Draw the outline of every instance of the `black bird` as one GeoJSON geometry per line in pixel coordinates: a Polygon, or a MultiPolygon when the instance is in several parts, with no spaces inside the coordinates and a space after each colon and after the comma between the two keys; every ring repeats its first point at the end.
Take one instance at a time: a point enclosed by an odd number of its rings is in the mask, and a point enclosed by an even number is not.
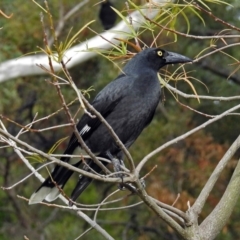
{"type": "MultiPolygon", "coordinates": [[[[124,145],[129,148],[147,125],[151,122],[160,99],[161,90],[159,80],[157,74],[159,69],[168,64],[192,62],[192,60],[182,55],[157,48],[148,48],[135,55],[124,67],[121,74],[114,80],[104,87],[93,100],[92,105],[106,120],[111,126],[124,145]]],[[[88,115],[84,114],[77,125],[78,130],[84,141],[91,150],[94,153],[99,157],[103,157],[111,160],[118,159],[120,165],[123,158],[123,153],[116,144],[105,125],[101,123],[98,118],[92,118],[88,115]]],[[[41,202],[43,200],[52,201],[56,199],[60,193],[58,188],[54,184],[51,179],[62,189],[74,171],[72,171],[57,164],[50,177],[48,177],[31,197],[29,203],[30,204],[41,202]]],[[[81,176],[71,196],[71,198],[74,202],[90,183],[92,179],[85,176],[81,176]]],[[[73,134],[64,153],[70,155],[80,146],[75,135],[73,134]]],[[[90,168],[86,168],[85,164],[84,169],[90,172],[92,168],[95,172],[101,172],[101,168],[89,159],[88,164],[90,168]]],[[[62,157],[61,160],[69,163],[77,167],[80,165],[81,161],[67,157],[62,157]]]]}
{"type": "Polygon", "coordinates": [[[114,7],[112,3],[108,0],[105,0],[101,5],[99,13],[99,19],[100,19],[104,29],[107,30],[113,27],[115,23],[117,18],[117,14],[116,13],[111,7],[114,7]]]}

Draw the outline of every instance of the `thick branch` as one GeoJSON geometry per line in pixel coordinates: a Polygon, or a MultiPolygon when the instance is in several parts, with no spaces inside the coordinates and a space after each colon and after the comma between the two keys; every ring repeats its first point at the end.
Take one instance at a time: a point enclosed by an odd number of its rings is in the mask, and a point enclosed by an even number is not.
{"type": "Polygon", "coordinates": [[[199,196],[195,202],[192,208],[195,213],[200,214],[203,207],[209,195],[213,188],[221,173],[225,167],[228,162],[239,148],[240,146],[240,135],[234,142],[228,150],[220,161],[211,175],[209,179],[204,187],[201,192],[199,196]]]}
{"type": "MultiPolygon", "coordinates": [[[[125,21],[122,21],[110,30],[115,30],[111,31],[104,32],[99,35],[92,38],[67,50],[64,54],[63,62],[68,62],[67,68],[71,68],[97,55],[97,53],[87,50],[92,48],[103,49],[110,49],[112,46],[112,44],[119,45],[120,41],[115,39],[125,39],[129,37],[129,32],[131,35],[132,29],[126,23],[125,21]]],[[[41,54],[38,55],[35,55],[9,60],[0,64],[0,83],[9,79],[24,76],[45,74],[47,73],[36,65],[41,65],[48,69],[48,56],[41,54]]],[[[154,5],[148,4],[141,10],[143,14],[147,16],[149,19],[153,19],[159,12],[159,8],[156,9],[155,6],[165,5],[170,2],[166,0],[153,0],[154,5]]],[[[139,11],[136,11],[131,14],[132,22],[132,26],[136,31],[146,20],[139,11]]],[[[61,64],[54,62],[53,66],[55,71],[62,71],[61,64]]]]}
{"type": "MultiPolygon", "coordinates": [[[[214,239],[221,230],[226,224],[239,198],[240,192],[240,162],[238,161],[237,167],[236,167],[232,177],[223,196],[220,201],[208,217],[204,220],[200,226],[200,231],[202,238],[200,239],[204,239],[209,240],[214,239]]],[[[238,140],[238,144],[240,144],[240,137],[238,137],[237,142],[238,140]]]]}

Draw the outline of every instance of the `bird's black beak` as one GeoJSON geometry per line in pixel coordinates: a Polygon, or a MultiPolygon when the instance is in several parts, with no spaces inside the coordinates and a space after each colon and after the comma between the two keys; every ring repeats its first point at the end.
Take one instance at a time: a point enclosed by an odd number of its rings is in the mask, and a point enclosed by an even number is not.
{"type": "Polygon", "coordinates": [[[165,58],[166,62],[164,63],[168,64],[183,63],[192,62],[192,59],[189,58],[180,54],[172,52],[167,52],[168,54],[165,58]]]}

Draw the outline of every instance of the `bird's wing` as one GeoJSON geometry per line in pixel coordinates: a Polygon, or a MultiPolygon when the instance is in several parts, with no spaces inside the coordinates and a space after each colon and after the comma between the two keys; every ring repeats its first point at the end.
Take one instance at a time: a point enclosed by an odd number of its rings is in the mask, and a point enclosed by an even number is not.
{"type": "MultiPolygon", "coordinates": [[[[92,103],[92,105],[105,119],[109,115],[118,104],[121,100],[129,91],[132,80],[130,77],[122,74],[117,78],[106,86],[95,98],[92,103]]],[[[88,139],[88,138],[99,126],[102,122],[96,117],[92,117],[87,114],[84,114],[78,123],[77,128],[80,134],[84,141],[88,139]]],[[[75,149],[78,145],[78,141],[74,133],[70,140],[67,148],[65,152],[70,152],[69,150],[74,148],[75,149]]]]}
{"type": "MultiPolygon", "coordinates": [[[[124,75],[120,75],[120,76],[106,86],[95,98],[92,103],[93,107],[105,118],[106,118],[126,94],[129,88],[130,78],[124,75]]],[[[51,174],[42,184],[30,198],[29,204],[39,203],[45,199],[50,202],[56,199],[60,193],[59,188],[54,185],[57,184],[61,188],[63,188],[65,184],[73,173],[74,172],[57,164],[56,166],[51,174]],[[54,181],[53,183],[52,178],[54,181]]],[[[83,139],[86,140],[94,131],[101,123],[101,122],[97,117],[93,118],[86,114],[84,114],[77,125],[78,130],[83,139]]],[[[76,134],[72,134],[68,145],[64,153],[64,154],[71,155],[78,146],[78,141],[75,135],[76,134]]],[[[80,163],[79,159],[77,161],[68,157],[62,156],[61,160],[69,163],[76,167],[78,167],[80,163]]],[[[87,185],[92,181],[86,178],[86,183],[83,177],[82,181],[84,181],[84,185],[82,189],[84,190],[87,185]]],[[[82,182],[78,183],[81,184],[82,182]]],[[[76,190],[80,191],[79,189],[76,190]]]]}

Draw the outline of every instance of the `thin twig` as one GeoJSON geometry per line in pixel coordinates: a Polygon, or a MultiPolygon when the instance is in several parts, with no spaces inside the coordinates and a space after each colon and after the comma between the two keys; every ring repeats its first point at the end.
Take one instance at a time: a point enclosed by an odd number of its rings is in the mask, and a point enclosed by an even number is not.
{"type": "Polygon", "coordinates": [[[185,36],[183,37],[189,38],[205,40],[213,39],[228,38],[239,38],[240,36],[240,35],[222,35],[206,36],[199,36],[188,34],[183,33],[173,29],[169,28],[158,23],[152,20],[145,16],[144,17],[145,19],[159,27],[163,29],[164,30],[171,32],[180,36],[185,36]]]}
{"type": "Polygon", "coordinates": [[[234,44],[229,44],[229,45],[218,48],[206,54],[202,55],[202,56],[197,58],[192,61],[192,63],[197,62],[202,59],[208,56],[221,51],[228,48],[238,46],[240,45],[240,43],[232,43],[234,44]]]}
{"type": "Polygon", "coordinates": [[[217,96],[209,96],[201,95],[187,94],[171,86],[170,84],[166,83],[165,84],[166,88],[168,88],[172,91],[176,93],[185,98],[193,98],[198,99],[196,98],[203,99],[216,101],[226,101],[239,100],[240,98],[240,96],[231,96],[227,97],[217,96]]]}
{"type": "Polygon", "coordinates": [[[139,173],[148,160],[155,155],[160,152],[167,147],[175,143],[184,139],[194,133],[202,129],[216,121],[217,121],[230,113],[240,108],[240,104],[237,105],[231,108],[219,115],[214,118],[209,120],[195,128],[183,134],[178,137],[173,139],[174,140],[169,141],[156,149],[143,158],[140,162],[136,168],[136,171],[139,175],[139,173]]]}
{"type": "MultiPolygon", "coordinates": [[[[80,145],[89,155],[92,159],[103,171],[107,173],[111,173],[96,157],[91,151],[85,143],[80,135],[75,122],[71,115],[71,114],[67,105],[64,97],[61,91],[61,88],[59,84],[55,84],[56,89],[64,110],[68,118],[69,123],[72,125],[73,131],[80,145]]],[[[44,24],[43,20],[43,16],[42,15],[41,20],[44,35],[43,42],[44,40],[45,48],[50,52],[48,56],[49,65],[51,73],[55,74],[55,73],[52,62],[51,55],[50,47],[49,46],[44,24]]],[[[60,64],[61,63],[63,70],[65,74],[69,80],[69,82],[74,89],[78,96],[82,108],[85,109],[84,105],[82,102],[80,94],[72,80],[72,79],[67,69],[65,64],[61,58],[60,64]]],[[[56,46],[58,45],[57,42],[57,37],[54,31],[54,29],[52,19],[48,5],[46,1],[45,0],[45,4],[47,9],[50,22],[51,29],[54,37],[54,41],[56,46]]],[[[56,77],[54,75],[53,77],[53,82],[57,82],[58,81],[56,77]]],[[[59,54],[59,58],[60,56],[62,54],[59,54]]]]}
{"type": "Polygon", "coordinates": [[[115,178],[107,178],[103,176],[100,177],[96,175],[73,166],[72,165],[62,161],[49,155],[44,152],[40,151],[39,149],[35,148],[24,142],[13,136],[9,133],[1,129],[0,130],[0,134],[1,134],[6,137],[11,139],[15,142],[25,147],[31,151],[57,164],[69,169],[70,170],[77,172],[85,176],[98,180],[106,182],[118,183],[127,182],[133,182],[133,181],[132,177],[124,177],[123,179],[115,178]]]}
{"type": "Polygon", "coordinates": [[[240,28],[237,27],[219,18],[212,14],[212,12],[205,9],[201,7],[201,6],[194,2],[193,4],[197,7],[196,8],[200,10],[201,11],[202,11],[207,14],[211,17],[216,21],[221,23],[229,28],[233,29],[239,32],[240,32],[240,28]]]}
{"type": "Polygon", "coordinates": [[[115,191],[111,193],[101,201],[99,205],[94,214],[93,220],[96,221],[97,221],[97,215],[103,203],[109,198],[120,191],[119,189],[117,190],[115,190],[115,191]]]}
{"type": "Polygon", "coordinates": [[[132,171],[134,171],[135,167],[133,160],[129,152],[117,135],[112,128],[108,123],[96,109],[88,102],[84,96],[82,96],[84,103],[91,112],[98,117],[99,120],[106,126],[114,140],[115,140],[115,142],[123,152],[127,158],[129,162],[131,172],[132,171]]]}
{"type": "Polygon", "coordinates": [[[175,200],[172,205],[173,206],[174,206],[180,197],[180,193],[179,192],[175,200]]]}
{"type": "MultiPolygon", "coordinates": [[[[127,10],[129,20],[129,24],[133,27],[133,24],[131,15],[129,5],[130,4],[126,1],[125,3],[127,10]]],[[[137,37],[135,36],[134,38],[136,46],[140,49],[141,49],[139,42],[137,37]]]]}
{"type": "Polygon", "coordinates": [[[92,227],[91,227],[86,230],[80,235],[76,238],[73,240],[78,240],[79,239],[85,235],[94,228],[92,227]]]}
{"type": "Polygon", "coordinates": [[[213,118],[217,116],[218,115],[210,115],[199,111],[189,106],[184,104],[179,101],[177,101],[177,103],[186,108],[194,112],[209,118],[213,118]]]}
{"type": "MultiPolygon", "coordinates": [[[[69,122],[73,124],[72,126],[73,128],[74,133],[80,145],[97,165],[106,173],[111,173],[97,158],[83,140],[75,123],[67,106],[63,95],[60,89],[60,86],[56,86],[57,88],[58,93],[62,102],[62,104],[68,117],[69,122]]],[[[63,61],[61,61],[62,66],[65,73],[70,81],[72,88],[74,86],[76,94],[78,91],[79,95],[79,100],[80,102],[83,97],[83,95],[77,90],[75,85],[63,61]]],[[[84,107],[84,105],[82,102],[81,106],[84,107]]]]}
{"type": "MultiPolygon", "coordinates": [[[[21,179],[21,180],[14,184],[9,187],[0,187],[4,190],[9,190],[24,182],[26,180],[33,175],[43,168],[44,168],[49,165],[53,163],[51,162],[47,162],[49,163],[46,163],[35,170],[33,171],[25,177],[21,179]]],[[[21,153],[20,155],[20,151],[16,153],[18,154],[18,155],[21,159],[22,160],[25,162],[23,159],[25,159],[21,153]]]]}
{"type": "Polygon", "coordinates": [[[185,222],[188,222],[189,220],[188,216],[182,211],[170,205],[164,203],[152,197],[150,197],[158,206],[164,209],[168,209],[167,210],[172,212],[177,215],[183,219],[184,219],[185,222]]]}
{"type": "MultiPolygon", "coordinates": [[[[105,239],[114,240],[105,230],[106,229],[101,228],[96,222],[91,219],[85,214],[75,206],[69,207],[71,206],[68,206],[68,200],[62,196],[60,196],[61,199],[67,206],[60,205],[56,204],[53,204],[42,202],[38,204],[43,205],[50,207],[56,208],[67,209],[71,210],[76,211],[78,216],[79,216],[87,222],[94,228],[104,236],[107,238],[105,239]]],[[[22,196],[17,195],[17,197],[23,200],[28,202],[30,200],[22,196]]]]}
{"type": "Polygon", "coordinates": [[[2,10],[0,10],[0,14],[2,14],[5,18],[10,19],[13,15],[13,13],[8,16],[9,15],[5,14],[2,10]]]}
{"type": "MultiPolygon", "coordinates": [[[[82,7],[87,3],[90,1],[88,0],[82,0],[82,1],[75,5],[74,6],[74,7],[67,12],[63,17],[61,13],[60,12],[60,17],[57,27],[55,29],[55,35],[58,37],[61,33],[61,32],[64,28],[66,20],[67,20],[73,15],[82,7]]],[[[48,41],[48,42],[51,47],[52,43],[53,45],[54,39],[52,36],[48,41]]]]}
{"type": "Polygon", "coordinates": [[[148,173],[144,175],[141,179],[144,179],[148,177],[157,167],[157,165],[155,165],[148,173]]]}
{"type": "MultiPolygon", "coordinates": [[[[143,200],[146,205],[156,213],[158,217],[159,217],[163,220],[177,232],[180,236],[184,237],[185,235],[185,230],[174,220],[166,213],[165,213],[161,207],[159,207],[154,198],[151,197],[147,194],[140,181],[136,181],[135,184],[137,185],[137,189],[136,190],[141,199],[143,200]]],[[[171,207],[170,205],[169,207],[171,207]]]]}

